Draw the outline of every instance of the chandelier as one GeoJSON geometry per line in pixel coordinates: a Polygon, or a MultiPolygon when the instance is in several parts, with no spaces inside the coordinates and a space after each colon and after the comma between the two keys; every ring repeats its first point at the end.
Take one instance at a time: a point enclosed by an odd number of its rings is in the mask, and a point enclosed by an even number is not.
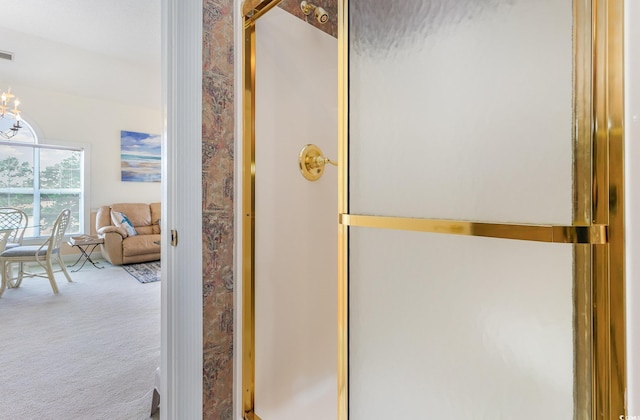
{"type": "Polygon", "coordinates": [[[0,131],[0,137],[6,139],[10,139],[15,136],[22,127],[20,124],[21,119],[19,110],[18,109],[20,102],[18,98],[14,99],[15,95],[11,94],[11,89],[9,88],[7,92],[3,92],[0,96],[0,118],[14,118],[16,121],[10,128],[4,131],[0,131]],[[13,109],[9,109],[11,100],[13,100],[13,109]]]}

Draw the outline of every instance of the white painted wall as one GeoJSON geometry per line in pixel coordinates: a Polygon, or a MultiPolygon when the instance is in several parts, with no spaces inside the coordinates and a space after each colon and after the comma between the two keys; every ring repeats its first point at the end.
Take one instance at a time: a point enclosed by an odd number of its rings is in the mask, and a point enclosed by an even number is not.
{"type": "Polygon", "coordinates": [[[134,105],[160,109],[160,68],[150,64],[146,65],[96,53],[38,37],[6,29],[0,27],[0,50],[15,53],[13,62],[0,60],[0,82],[14,84],[19,84],[65,92],[76,95],[97,98],[134,105]]]}
{"type": "Polygon", "coordinates": [[[161,133],[161,117],[160,110],[114,102],[14,84],[11,89],[20,97],[24,111],[23,115],[26,121],[35,123],[39,136],[47,143],[81,143],[90,145],[90,200],[89,207],[94,208],[116,202],[147,202],[160,201],[161,193],[160,183],[120,182],[120,130],[147,132],[157,134],[161,133]]]}
{"type": "Polygon", "coordinates": [[[640,181],[640,135],[640,26],[636,24],[640,19],[640,2],[627,0],[626,5],[626,21],[625,25],[626,35],[625,45],[626,75],[625,86],[626,130],[625,134],[626,152],[626,261],[627,268],[626,277],[627,335],[627,385],[628,416],[640,416],[640,284],[640,259],[637,255],[640,251],[640,225],[638,215],[640,215],[640,181]]]}
{"type": "Polygon", "coordinates": [[[304,144],[313,143],[319,146],[327,157],[337,160],[337,40],[278,8],[274,8],[256,23],[256,269],[255,290],[256,312],[256,379],[255,402],[256,413],[264,420],[329,420],[337,416],[337,168],[329,166],[321,179],[312,183],[304,179],[298,168],[298,155],[304,144]]]}
{"type": "Polygon", "coordinates": [[[152,202],[161,200],[161,183],[120,182],[120,130],[147,132],[160,134],[162,129],[162,117],[160,109],[160,69],[149,69],[140,64],[124,61],[5,29],[0,29],[0,49],[16,53],[14,62],[0,60],[0,91],[10,87],[22,102],[23,118],[34,126],[43,141],[49,143],[58,142],[88,144],[90,149],[89,207],[93,209],[100,206],[117,202],[152,202]]]}

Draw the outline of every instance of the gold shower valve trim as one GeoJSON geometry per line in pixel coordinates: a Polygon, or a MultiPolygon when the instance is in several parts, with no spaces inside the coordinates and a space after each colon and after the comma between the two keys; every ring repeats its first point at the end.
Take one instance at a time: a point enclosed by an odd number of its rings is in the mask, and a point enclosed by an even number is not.
{"type": "Polygon", "coordinates": [[[326,164],[330,164],[337,167],[337,162],[331,160],[323,156],[323,153],[319,147],[313,144],[306,144],[299,153],[299,168],[304,178],[310,181],[317,181],[323,174],[326,164]]]}
{"type": "Polygon", "coordinates": [[[390,229],[469,236],[521,240],[552,243],[581,244],[608,244],[608,230],[606,225],[576,226],[565,226],[495,223],[490,223],[454,220],[410,218],[345,214],[340,214],[339,223],[346,226],[390,229]]]}

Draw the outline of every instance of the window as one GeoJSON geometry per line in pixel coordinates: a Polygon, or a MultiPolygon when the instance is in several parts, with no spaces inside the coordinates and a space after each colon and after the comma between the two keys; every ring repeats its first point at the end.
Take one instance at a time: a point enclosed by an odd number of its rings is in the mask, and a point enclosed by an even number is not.
{"type": "MultiPolygon", "coordinates": [[[[16,207],[26,212],[29,217],[29,228],[25,233],[25,237],[36,237],[49,235],[54,222],[61,211],[66,208],[71,209],[71,220],[66,234],[82,233],[84,229],[84,150],[80,148],[38,143],[38,139],[35,132],[30,125],[23,120],[23,127],[15,137],[7,141],[0,141],[0,207],[16,207]]],[[[4,132],[11,124],[12,120],[0,119],[0,130],[4,132]]]]}

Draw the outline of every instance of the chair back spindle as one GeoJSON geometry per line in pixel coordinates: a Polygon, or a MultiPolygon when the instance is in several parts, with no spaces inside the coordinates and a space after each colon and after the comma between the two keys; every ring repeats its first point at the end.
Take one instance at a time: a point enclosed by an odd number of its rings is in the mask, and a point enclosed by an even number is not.
{"type": "Polygon", "coordinates": [[[50,238],[50,242],[48,245],[48,250],[52,252],[58,252],[60,248],[64,241],[64,236],[70,221],[70,213],[71,213],[69,209],[66,209],[61,212],[53,226],[52,231],[50,238]]]}
{"type": "Polygon", "coordinates": [[[18,208],[6,207],[0,207],[0,229],[11,229],[6,243],[10,244],[21,245],[23,241],[24,234],[28,224],[28,217],[26,213],[18,208]]]}

